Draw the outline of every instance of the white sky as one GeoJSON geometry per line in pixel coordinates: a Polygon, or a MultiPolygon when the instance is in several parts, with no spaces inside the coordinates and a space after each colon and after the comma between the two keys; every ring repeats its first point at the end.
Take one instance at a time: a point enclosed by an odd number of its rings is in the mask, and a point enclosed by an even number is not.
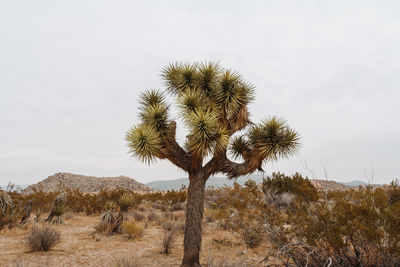
{"type": "Polygon", "coordinates": [[[151,88],[163,88],[159,73],[167,63],[178,61],[220,61],[222,66],[236,70],[257,87],[257,98],[251,107],[254,122],[268,115],[284,116],[290,125],[301,133],[303,144],[301,151],[293,158],[265,166],[268,172],[279,170],[289,174],[297,171],[307,174],[302,164],[304,160],[323,179],[323,172],[320,161],[326,166],[330,180],[347,181],[358,179],[366,181],[364,168],[369,177],[372,163],[375,175],[374,182],[388,182],[399,176],[400,168],[400,1],[284,1],[80,1],[23,1],[7,0],[0,3],[0,184],[7,184],[9,180],[19,184],[33,183],[57,172],[69,172],[86,175],[103,176],[127,175],[142,182],[183,177],[183,173],[167,161],[159,162],[149,167],[130,158],[124,137],[126,132],[137,119],[137,100],[141,91],[151,88]]]}

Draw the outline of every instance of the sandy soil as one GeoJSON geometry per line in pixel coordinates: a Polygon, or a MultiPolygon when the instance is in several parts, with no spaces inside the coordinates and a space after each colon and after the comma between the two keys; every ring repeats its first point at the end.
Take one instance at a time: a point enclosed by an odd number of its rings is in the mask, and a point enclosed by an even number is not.
{"type": "MultiPolygon", "coordinates": [[[[99,216],[91,216],[75,215],[67,220],[67,225],[55,226],[61,233],[61,242],[48,252],[30,252],[24,242],[24,237],[29,231],[29,227],[25,229],[16,228],[10,230],[6,229],[0,232],[0,266],[26,266],[30,267],[39,266],[114,266],[116,258],[134,256],[141,266],[179,266],[183,252],[183,234],[179,235],[170,255],[161,254],[161,244],[164,230],[156,223],[150,223],[140,238],[133,240],[129,240],[123,235],[106,236],[102,235],[93,235],[93,225],[100,221],[99,216]]],[[[205,225],[204,230],[201,261],[204,266],[234,266],[252,266],[263,266],[258,264],[269,249],[266,244],[254,249],[247,249],[239,239],[232,233],[220,230],[211,225],[205,225]]]]}

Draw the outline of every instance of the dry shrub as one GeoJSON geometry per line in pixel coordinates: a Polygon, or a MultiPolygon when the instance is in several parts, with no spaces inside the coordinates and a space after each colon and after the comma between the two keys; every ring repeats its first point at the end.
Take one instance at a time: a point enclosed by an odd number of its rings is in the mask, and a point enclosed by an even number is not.
{"type": "Polygon", "coordinates": [[[204,212],[204,216],[206,223],[211,223],[215,221],[216,219],[216,213],[217,213],[215,209],[205,209],[204,212]]]}
{"type": "Polygon", "coordinates": [[[160,253],[166,254],[168,254],[167,255],[171,253],[171,250],[175,242],[177,237],[178,231],[174,227],[169,230],[166,230],[163,237],[162,244],[163,251],[160,253]]]}
{"type": "Polygon", "coordinates": [[[57,243],[59,243],[61,235],[59,231],[50,227],[51,226],[44,226],[40,227],[38,226],[34,226],[31,230],[31,231],[27,236],[25,240],[25,242],[29,248],[33,251],[47,251],[54,247],[57,243]]]}
{"type": "Polygon", "coordinates": [[[166,204],[154,203],[152,207],[155,209],[158,209],[164,212],[167,211],[167,207],[168,208],[166,204]]]}
{"type": "Polygon", "coordinates": [[[128,239],[134,239],[142,235],[143,233],[143,228],[140,226],[132,222],[126,221],[124,221],[121,226],[121,228],[122,232],[128,234],[128,239]]]}
{"type": "Polygon", "coordinates": [[[317,190],[311,183],[307,178],[302,178],[301,174],[297,173],[291,176],[287,176],[278,172],[272,174],[272,177],[269,177],[263,181],[263,185],[262,186],[263,190],[266,195],[279,195],[285,193],[289,193],[301,198],[306,201],[309,202],[317,201],[319,199],[319,195],[317,190]]]}
{"type": "Polygon", "coordinates": [[[185,226],[185,224],[181,222],[170,221],[166,221],[161,224],[164,230],[164,234],[162,244],[163,249],[162,253],[165,254],[169,254],[173,245],[176,240],[177,236],[180,232],[184,232],[185,226]]]}
{"type": "Polygon", "coordinates": [[[176,229],[176,226],[173,221],[163,221],[161,224],[162,228],[167,231],[171,231],[172,229],[176,229]]]}
{"type": "Polygon", "coordinates": [[[113,229],[115,229],[115,224],[113,223],[109,223],[103,222],[101,221],[93,226],[95,233],[111,234],[113,233],[113,229]]]}
{"type": "Polygon", "coordinates": [[[289,207],[295,197],[295,195],[291,193],[285,192],[278,194],[277,194],[272,191],[268,189],[264,189],[265,196],[267,204],[274,205],[278,208],[283,209],[289,207]]]}
{"type": "Polygon", "coordinates": [[[388,189],[389,204],[392,205],[397,204],[395,203],[400,202],[400,180],[398,179],[396,179],[391,182],[389,190],[388,189]]]}
{"type": "Polygon", "coordinates": [[[114,261],[114,267],[141,267],[141,265],[140,265],[135,257],[119,257],[121,258],[116,258],[114,261]]]}
{"type": "Polygon", "coordinates": [[[183,232],[185,228],[185,224],[184,222],[180,222],[169,220],[171,221],[165,221],[161,223],[162,228],[167,231],[171,231],[174,230],[178,232],[183,232]]]}
{"type": "Polygon", "coordinates": [[[327,199],[311,204],[297,199],[288,212],[288,218],[284,218],[278,212],[265,213],[264,225],[273,248],[267,255],[266,262],[270,256],[280,260],[282,264],[288,261],[293,262],[288,266],[324,266],[328,264],[334,266],[400,266],[400,218],[400,204],[390,206],[387,194],[380,189],[360,192],[353,191],[341,192],[328,192],[327,199]],[[290,231],[285,230],[282,223],[285,219],[290,226],[290,231]]]}
{"type": "Polygon", "coordinates": [[[154,211],[149,211],[151,212],[147,214],[147,219],[150,223],[151,222],[159,220],[159,215],[154,211]]]}
{"type": "Polygon", "coordinates": [[[238,242],[234,236],[230,233],[225,231],[218,231],[213,233],[213,238],[212,240],[213,242],[219,250],[222,247],[229,247],[240,246],[242,242],[238,242]]]}
{"type": "Polygon", "coordinates": [[[170,212],[166,211],[168,212],[163,212],[162,215],[163,219],[168,220],[172,220],[173,218],[173,214],[174,213],[170,212]]]}
{"type": "Polygon", "coordinates": [[[253,248],[257,247],[262,243],[264,234],[264,229],[263,231],[261,224],[260,226],[257,222],[251,221],[252,222],[245,223],[241,232],[241,236],[244,242],[248,248],[253,248]]]}
{"type": "Polygon", "coordinates": [[[143,221],[146,217],[145,216],[142,212],[137,211],[133,211],[132,213],[132,217],[133,217],[135,221],[139,221],[139,222],[143,221]]]}
{"type": "Polygon", "coordinates": [[[185,208],[185,204],[183,203],[174,203],[176,204],[172,204],[170,208],[171,211],[177,211],[184,210],[185,208]]]}
{"type": "Polygon", "coordinates": [[[143,212],[147,211],[146,210],[146,207],[141,205],[137,207],[137,210],[143,212]]]}

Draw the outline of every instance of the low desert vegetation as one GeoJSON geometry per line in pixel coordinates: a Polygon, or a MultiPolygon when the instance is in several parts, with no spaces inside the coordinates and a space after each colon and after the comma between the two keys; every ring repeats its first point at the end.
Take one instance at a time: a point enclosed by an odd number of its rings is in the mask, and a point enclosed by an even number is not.
{"type": "Polygon", "coordinates": [[[35,226],[37,225],[33,226],[30,232],[26,237],[25,241],[28,247],[31,251],[48,251],[60,242],[61,235],[60,232],[55,229],[50,227],[51,226],[35,226]]]}
{"type": "Polygon", "coordinates": [[[165,254],[170,254],[171,252],[171,250],[176,240],[178,232],[178,229],[174,227],[173,227],[169,229],[165,229],[165,232],[162,241],[162,249],[163,247],[162,253],[165,254]]]}
{"type": "Polygon", "coordinates": [[[134,239],[142,235],[143,233],[143,228],[137,224],[133,222],[128,221],[124,221],[121,225],[121,227],[122,233],[128,234],[127,235],[129,240],[130,239],[134,239]]]}
{"type": "Polygon", "coordinates": [[[142,266],[135,257],[119,257],[121,258],[116,258],[114,263],[114,267],[140,267],[142,266]]]}
{"type": "MultiPolygon", "coordinates": [[[[400,266],[400,189],[398,180],[394,180],[390,186],[362,190],[352,189],[345,191],[329,191],[319,192],[308,179],[296,174],[289,176],[279,173],[274,173],[259,184],[249,180],[242,186],[235,183],[234,186],[208,190],[205,195],[205,207],[203,224],[212,234],[212,246],[217,250],[246,248],[260,256],[258,262],[246,263],[246,256],[241,256],[234,261],[230,259],[210,259],[206,266],[237,266],[237,262],[241,262],[247,266],[338,266],[400,266]]],[[[66,191],[61,198],[62,192],[46,194],[42,192],[35,192],[31,195],[2,191],[1,224],[4,230],[22,227],[20,223],[26,206],[32,201],[32,216],[26,219],[25,227],[28,232],[22,240],[31,251],[48,251],[61,241],[60,232],[51,226],[52,221],[43,222],[41,218],[60,218],[68,223],[68,218],[63,210],[58,210],[59,203],[68,206],[71,213],[86,214],[86,210],[90,210],[92,216],[96,216],[95,237],[96,242],[104,242],[109,235],[117,235],[126,238],[127,243],[134,243],[146,238],[146,234],[154,229],[158,229],[159,235],[155,242],[158,252],[169,258],[177,252],[185,231],[185,210],[171,208],[178,204],[184,206],[186,199],[186,187],[181,190],[162,193],[154,193],[140,194],[119,189],[88,197],[84,193],[79,200],[77,191],[66,191]],[[76,203],[84,203],[88,206],[80,206],[80,212],[74,211],[76,203]],[[98,203],[103,203],[101,209],[94,208],[98,203]],[[90,198],[95,202],[86,202],[90,198]],[[37,193],[41,198],[35,199],[37,193]]],[[[119,266],[139,266],[137,260],[119,259],[119,266]]]]}

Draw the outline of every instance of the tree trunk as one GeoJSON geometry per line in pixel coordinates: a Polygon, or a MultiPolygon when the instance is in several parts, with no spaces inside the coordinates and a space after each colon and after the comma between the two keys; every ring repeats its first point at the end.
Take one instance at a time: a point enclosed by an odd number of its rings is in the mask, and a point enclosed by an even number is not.
{"type": "Polygon", "coordinates": [[[204,201],[206,178],[202,172],[196,173],[189,173],[189,178],[190,182],[188,190],[188,195],[186,209],[186,221],[185,225],[184,248],[184,255],[181,267],[196,267],[200,266],[199,256],[201,248],[202,236],[202,221],[203,215],[204,201]]]}

